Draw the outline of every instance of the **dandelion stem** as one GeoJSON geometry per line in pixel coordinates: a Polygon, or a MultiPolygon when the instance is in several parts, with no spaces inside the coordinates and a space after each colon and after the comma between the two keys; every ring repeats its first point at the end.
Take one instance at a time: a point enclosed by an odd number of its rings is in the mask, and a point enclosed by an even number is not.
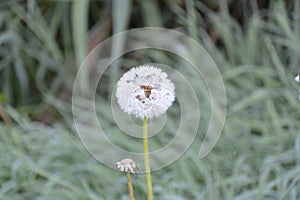
{"type": "Polygon", "coordinates": [[[148,138],[148,122],[146,117],[144,117],[143,124],[143,134],[144,152],[144,161],[146,177],[147,186],[148,200],[153,200],[152,187],[151,177],[150,166],[149,155],[148,138]]]}
{"type": "Polygon", "coordinates": [[[127,173],[127,175],[128,187],[130,196],[130,200],[135,200],[134,195],[134,194],[131,178],[130,171],[125,172],[127,173]]]}

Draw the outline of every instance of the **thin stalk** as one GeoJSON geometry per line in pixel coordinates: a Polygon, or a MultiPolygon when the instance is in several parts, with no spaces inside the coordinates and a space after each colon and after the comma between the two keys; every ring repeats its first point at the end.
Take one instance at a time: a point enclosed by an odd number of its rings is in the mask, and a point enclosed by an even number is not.
{"type": "Polygon", "coordinates": [[[134,195],[134,194],[131,178],[130,171],[125,172],[127,173],[128,187],[130,196],[130,200],[135,200],[134,195]]]}
{"type": "Polygon", "coordinates": [[[148,200],[153,200],[152,187],[151,175],[150,168],[149,154],[148,141],[148,122],[146,117],[144,117],[143,124],[143,135],[144,153],[144,161],[146,177],[147,186],[148,200]]]}

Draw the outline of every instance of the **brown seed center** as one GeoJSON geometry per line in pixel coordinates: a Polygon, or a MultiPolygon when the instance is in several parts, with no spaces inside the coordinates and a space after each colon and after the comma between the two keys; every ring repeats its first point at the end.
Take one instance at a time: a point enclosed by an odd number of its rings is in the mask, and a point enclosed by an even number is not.
{"type": "Polygon", "coordinates": [[[151,90],[154,88],[150,86],[141,85],[140,88],[144,90],[144,95],[145,93],[146,98],[150,98],[149,97],[151,94],[151,90]]]}

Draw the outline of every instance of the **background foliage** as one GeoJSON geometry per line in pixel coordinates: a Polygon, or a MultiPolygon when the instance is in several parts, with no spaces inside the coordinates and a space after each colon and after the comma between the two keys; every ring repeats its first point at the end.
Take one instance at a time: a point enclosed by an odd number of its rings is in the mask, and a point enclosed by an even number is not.
{"type": "MultiPolygon", "coordinates": [[[[138,1],[123,0],[81,1],[21,1],[13,0],[0,2],[0,100],[1,104],[0,115],[3,121],[0,126],[0,199],[128,199],[125,175],[102,166],[87,153],[74,131],[70,106],[72,84],[77,70],[85,55],[99,43],[112,34],[135,27],[153,26],[170,28],[183,32],[201,43],[211,55],[219,67],[225,83],[227,95],[227,120],[221,137],[214,149],[205,159],[199,160],[197,154],[201,137],[195,140],[191,148],[178,160],[167,168],[153,173],[155,199],[300,199],[300,111],[300,104],[297,100],[299,88],[293,78],[299,72],[300,46],[300,2],[296,0],[282,1],[194,1],[190,0],[138,1]]],[[[119,60],[127,66],[138,65],[141,60],[149,62],[154,60],[172,64],[172,58],[162,52],[142,52],[119,60]]],[[[111,97],[107,92],[116,79],[116,75],[121,73],[125,70],[117,64],[104,74],[105,85],[99,91],[99,105],[111,97]]],[[[133,181],[137,200],[145,198],[145,176],[139,175],[133,181]]],[[[209,119],[209,109],[202,109],[202,115],[209,119]]],[[[110,127],[110,115],[106,111],[102,114],[107,116],[107,127],[110,127]]],[[[199,133],[206,131],[201,126],[199,133]]],[[[201,90],[200,82],[195,84],[201,90]]],[[[126,146],[121,139],[120,144],[126,146]]]]}

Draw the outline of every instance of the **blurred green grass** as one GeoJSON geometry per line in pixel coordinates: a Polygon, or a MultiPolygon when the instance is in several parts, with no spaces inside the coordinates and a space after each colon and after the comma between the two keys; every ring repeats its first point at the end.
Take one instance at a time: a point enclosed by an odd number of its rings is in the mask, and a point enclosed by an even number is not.
{"type": "MultiPolygon", "coordinates": [[[[142,3],[128,2],[127,7],[115,0],[112,7],[110,1],[90,2],[90,14],[80,2],[48,1],[36,4],[33,0],[26,3],[12,1],[0,4],[0,40],[1,92],[8,100],[3,106],[14,123],[10,126],[0,125],[0,199],[128,199],[125,176],[100,164],[83,147],[72,126],[66,124],[71,121],[70,99],[61,97],[61,93],[70,93],[78,64],[87,50],[86,41],[91,41],[92,33],[85,33],[86,25],[79,15],[89,15],[91,23],[99,17],[100,31],[109,34],[110,30],[104,29],[102,25],[107,17],[112,19],[113,34],[137,26],[165,26],[185,33],[197,40],[207,49],[219,67],[225,83],[227,95],[227,120],[221,137],[214,149],[207,158],[199,160],[197,155],[201,142],[201,135],[197,138],[191,147],[181,158],[171,165],[152,174],[156,199],[288,199],[295,200],[300,199],[300,103],[297,99],[298,89],[293,77],[299,72],[300,64],[300,2],[295,0],[287,3],[283,1],[271,1],[268,10],[260,10],[254,1],[249,1],[242,9],[242,24],[230,15],[230,9],[225,1],[220,1],[218,13],[200,1],[188,1],[184,3],[168,1],[164,1],[163,5],[157,1],[146,1],[142,3]],[[31,120],[31,112],[44,112],[45,105],[55,107],[65,119],[58,118],[49,126],[31,120]],[[142,20],[130,21],[130,17],[136,19],[140,15],[142,20]],[[112,9],[112,17],[106,9],[112,9]],[[135,15],[129,16],[130,11],[135,15]],[[163,6],[163,13],[159,7],[163,6]]],[[[105,93],[114,82],[115,74],[120,72],[120,62],[129,66],[138,62],[138,57],[122,58],[104,77],[108,81],[99,93],[99,106],[101,110],[110,97],[105,93]]],[[[183,67],[161,52],[145,52],[148,60],[173,64],[175,68],[183,67]]],[[[139,174],[133,181],[137,199],[145,199],[145,177],[139,174]]],[[[109,111],[100,113],[107,119],[102,122],[110,128],[112,120],[109,111]]],[[[202,108],[203,124],[209,120],[209,109],[202,108]]],[[[200,80],[192,85],[201,91],[200,80]]],[[[124,41],[118,41],[114,48],[119,48],[124,41]]],[[[200,126],[199,134],[205,132],[205,127],[200,126]]],[[[89,31],[93,28],[93,24],[88,26],[89,31]]]]}

